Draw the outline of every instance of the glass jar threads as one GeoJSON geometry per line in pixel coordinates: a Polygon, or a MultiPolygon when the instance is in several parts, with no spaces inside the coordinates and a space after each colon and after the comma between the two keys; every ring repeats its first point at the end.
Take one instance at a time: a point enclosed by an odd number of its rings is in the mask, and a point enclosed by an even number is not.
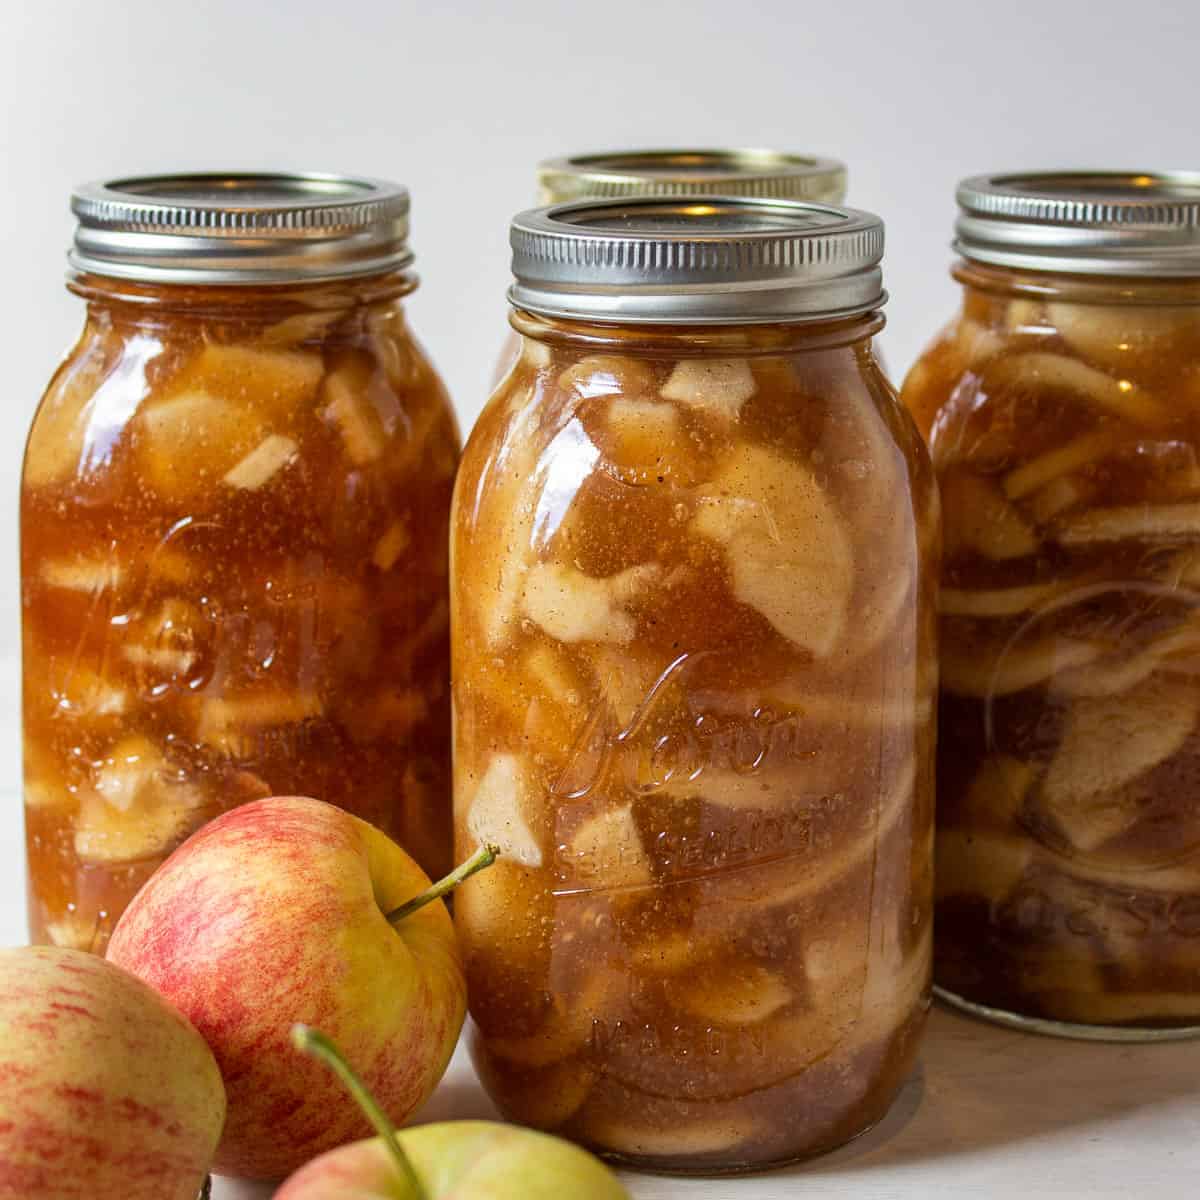
{"type": "Polygon", "coordinates": [[[956,277],[963,285],[962,311],[910,372],[903,397],[929,439],[945,505],[937,862],[937,981],[948,998],[995,1019],[1080,1036],[1139,1039],[1200,1031],[1200,578],[1193,570],[1200,544],[1200,174],[1063,173],[975,178],[960,185],[956,277]]]}
{"type": "Polygon", "coordinates": [[[880,325],[882,224],[867,214],[800,202],[713,198],[575,202],[524,214],[514,221],[513,324],[525,341],[520,361],[491,399],[470,440],[459,476],[452,527],[457,852],[495,841],[502,859],[460,889],[455,905],[472,998],[475,1059],[488,1090],[513,1120],[563,1133],[615,1158],[678,1173],[735,1172],[816,1153],[850,1138],[884,1114],[912,1062],[927,1006],[930,951],[936,493],[922,444],[869,351],[880,325]]]}
{"type": "Polygon", "coordinates": [[[447,519],[459,439],[444,388],[408,330],[401,298],[413,289],[406,191],[384,183],[328,176],[225,175],[136,178],[79,189],[72,201],[79,220],[69,285],[88,305],[83,334],[49,384],[28,438],[21,497],[25,785],[32,939],[101,951],[124,906],[158,863],[196,826],[233,804],[272,793],[299,791],[342,805],[400,838],[435,873],[450,860],[447,519]]]}

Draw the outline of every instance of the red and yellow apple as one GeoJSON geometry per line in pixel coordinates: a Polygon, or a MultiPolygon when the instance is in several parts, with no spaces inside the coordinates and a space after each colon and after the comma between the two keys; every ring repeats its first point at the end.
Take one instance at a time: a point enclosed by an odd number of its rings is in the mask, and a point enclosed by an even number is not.
{"type": "Polygon", "coordinates": [[[294,1021],[319,1025],[342,1045],[392,1119],[399,1124],[432,1093],[453,1052],[465,1015],[465,982],[451,921],[443,903],[433,902],[401,918],[396,910],[431,887],[428,878],[409,855],[376,828],[336,807],[308,798],[275,797],[240,806],[201,828],[160,867],[121,917],[108,948],[108,958],[143,979],[180,1009],[209,1042],[224,1078],[230,1108],[213,1169],[221,1173],[263,1179],[279,1179],[320,1153],[369,1133],[368,1121],[321,1065],[294,1053],[288,1037],[294,1021]]]}
{"type": "Polygon", "coordinates": [[[149,986],[102,959],[80,951],[41,947],[0,950],[0,1199],[13,1200],[195,1200],[210,1166],[225,1116],[225,1097],[217,1065],[200,1034],[149,986]]]}

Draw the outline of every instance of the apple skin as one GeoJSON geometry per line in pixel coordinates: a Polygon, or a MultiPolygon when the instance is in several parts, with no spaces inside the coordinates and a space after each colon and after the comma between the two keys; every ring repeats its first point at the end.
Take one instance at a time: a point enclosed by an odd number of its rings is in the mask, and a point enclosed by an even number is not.
{"type": "MultiPolygon", "coordinates": [[[[511,1125],[485,1121],[453,1121],[414,1127],[398,1132],[399,1140],[431,1200],[451,1196],[460,1200],[629,1200],[628,1192],[598,1158],[560,1138],[511,1125]]],[[[275,1195],[274,1200],[416,1200],[411,1189],[400,1176],[381,1138],[371,1138],[328,1152],[292,1175],[275,1195]]]]}
{"type": "Polygon", "coordinates": [[[110,940],[107,957],[149,983],[185,1013],[209,1043],[223,1074],[230,1108],[213,1169],[222,1174],[278,1180],[321,1152],[372,1132],[365,1117],[325,1066],[294,1051],[289,1034],[295,1021],[320,1027],[338,1042],[395,1123],[401,1123],[435,1088],[453,1051],[465,1016],[465,982],[453,927],[444,903],[427,904],[393,928],[384,914],[429,887],[429,879],[406,852],[374,827],[332,805],[301,797],[274,797],[239,806],[204,826],[170,856],[128,906],[110,940]]]}
{"type": "Polygon", "coordinates": [[[217,1063],[198,1032],[147,985],[96,956],[73,949],[28,948],[0,950],[0,1199],[19,1200],[195,1200],[215,1151],[225,1114],[225,1098],[217,1063]]]}

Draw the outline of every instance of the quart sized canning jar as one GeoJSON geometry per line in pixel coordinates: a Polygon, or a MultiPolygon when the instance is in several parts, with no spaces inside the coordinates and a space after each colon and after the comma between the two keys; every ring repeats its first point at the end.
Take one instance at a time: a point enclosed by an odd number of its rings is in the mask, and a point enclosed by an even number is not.
{"type": "Polygon", "coordinates": [[[667,1173],[742,1172],[824,1151],[860,1133],[884,1114],[913,1063],[930,993],[937,497],[924,447],[869,350],[880,325],[882,224],[869,214],[801,202],[717,198],[576,202],[523,214],[514,221],[513,324],[525,339],[522,359],[487,405],[465,451],[451,525],[457,853],[494,840],[503,858],[463,887],[455,903],[473,1013],[472,1052],[487,1090],[512,1120],[565,1134],[610,1157],[667,1173]]]}
{"type": "MultiPolygon", "coordinates": [[[[808,154],[749,148],[703,149],[666,149],[628,150],[572,155],[544,160],[537,167],[537,204],[545,206],[586,198],[744,196],[840,204],[846,197],[847,167],[836,159],[808,154]]],[[[493,373],[491,384],[496,387],[520,356],[520,336],[510,328],[493,373]]]]}
{"type": "Polygon", "coordinates": [[[137,178],[81,188],[72,199],[79,222],[68,285],[88,305],[83,334],[49,384],[28,436],[21,497],[25,793],[32,940],[101,951],[120,912],[159,862],[197,826],[235,804],[273,793],[307,793],[343,806],[397,836],[435,875],[451,860],[447,521],[460,442],[445,391],[408,329],[401,299],[414,288],[406,190],[389,184],[333,176],[232,175],[137,178]]]}
{"type": "Polygon", "coordinates": [[[1200,174],[1055,173],[970,179],[960,186],[956,278],[963,284],[963,309],[908,375],[903,397],[929,439],[947,516],[941,599],[941,709],[937,853],[937,981],[944,997],[979,1014],[1025,1027],[1075,1036],[1136,1040],[1200,1033],[1200,174]]]}

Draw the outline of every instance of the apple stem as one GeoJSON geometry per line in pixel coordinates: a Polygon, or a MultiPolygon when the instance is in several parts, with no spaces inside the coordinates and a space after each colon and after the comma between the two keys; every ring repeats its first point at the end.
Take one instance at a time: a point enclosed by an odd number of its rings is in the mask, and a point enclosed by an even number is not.
{"type": "Polygon", "coordinates": [[[291,1036],[293,1043],[298,1049],[319,1059],[332,1069],[367,1117],[387,1149],[401,1177],[406,1181],[416,1200],[428,1200],[428,1195],[409,1158],[399,1141],[395,1127],[363,1081],[348,1063],[332,1040],[319,1031],[299,1023],[292,1026],[291,1036]]]}
{"type": "Polygon", "coordinates": [[[211,1196],[212,1179],[211,1175],[206,1176],[197,1200],[210,1200],[211,1196]]]}
{"type": "Polygon", "coordinates": [[[423,892],[386,914],[388,922],[395,925],[431,902],[447,894],[472,875],[494,863],[499,855],[499,847],[493,844],[487,844],[477,849],[475,853],[442,879],[423,892]]]}

